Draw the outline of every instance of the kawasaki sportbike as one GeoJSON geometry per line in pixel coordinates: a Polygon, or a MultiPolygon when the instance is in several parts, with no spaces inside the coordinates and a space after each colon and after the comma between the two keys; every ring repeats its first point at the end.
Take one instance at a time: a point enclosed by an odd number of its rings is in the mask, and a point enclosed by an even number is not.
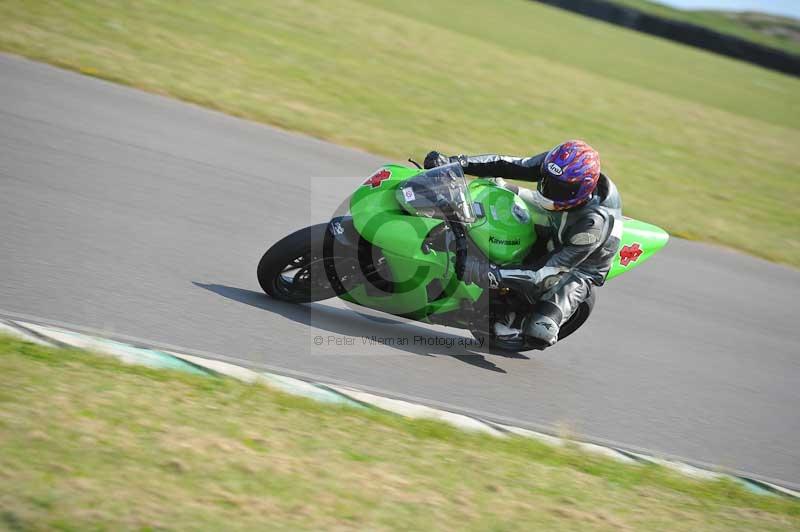
{"type": "MultiPolygon", "coordinates": [[[[546,214],[527,204],[515,194],[489,179],[477,179],[467,182],[458,163],[427,170],[396,165],[385,165],[368,178],[351,196],[348,216],[338,216],[326,223],[305,228],[280,240],[265,253],[258,266],[258,280],[264,291],[276,299],[298,303],[317,301],[337,296],[349,302],[418,321],[467,329],[476,337],[493,345],[491,326],[497,316],[502,317],[510,312],[527,313],[535,302],[535,295],[518,293],[512,289],[484,290],[476,285],[462,282],[467,255],[476,254],[504,268],[520,266],[532,250],[536,241],[535,225],[547,225],[546,214]]],[[[625,217],[620,247],[607,279],[611,279],[641,264],[666,244],[669,235],[659,227],[625,217]]],[[[593,308],[595,290],[560,329],[559,340],[569,336],[584,323],[593,308]]],[[[523,349],[543,349],[542,345],[530,340],[523,349]]]]}

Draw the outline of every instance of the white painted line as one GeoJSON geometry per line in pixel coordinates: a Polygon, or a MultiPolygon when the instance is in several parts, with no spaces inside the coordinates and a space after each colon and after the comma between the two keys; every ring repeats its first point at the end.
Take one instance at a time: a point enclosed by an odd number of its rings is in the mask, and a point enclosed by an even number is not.
{"type": "Polygon", "coordinates": [[[578,448],[586,452],[607,457],[623,463],[636,464],[636,461],[625,455],[611,448],[589,443],[581,442],[575,442],[578,448]]]}
{"type": "Polygon", "coordinates": [[[716,480],[722,478],[731,476],[695,467],[684,463],[658,458],[651,456],[631,452],[629,453],[644,461],[659,465],[697,479],[712,480],[716,480]]]}
{"type": "Polygon", "coordinates": [[[504,436],[503,433],[476,419],[466,416],[432,408],[426,406],[388,398],[340,386],[327,385],[331,388],[358,401],[410,418],[431,419],[442,421],[468,431],[481,432],[500,437],[504,436]]]}
{"type": "Polygon", "coordinates": [[[102,351],[101,345],[99,341],[93,340],[93,337],[70,331],[48,326],[43,326],[26,322],[17,322],[21,325],[43,336],[65,345],[89,350],[102,351]]]}
{"type": "Polygon", "coordinates": [[[266,379],[258,373],[249,369],[222,361],[195,356],[171,351],[164,351],[164,352],[189,363],[207,369],[216,373],[247,382],[266,382],[266,379]]]}
{"type": "Polygon", "coordinates": [[[522,428],[506,425],[494,424],[510,433],[521,436],[534,439],[551,446],[561,447],[568,443],[572,443],[578,448],[587,453],[599,455],[607,457],[623,463],[635,464],[636,461],[611,448],[589,443],[574,441],[570,441],[550,435],[522,428]]]}
{"type": "Polygon", "coordinates": [[[800,499],[800,492],[793,490],[774,484],[770,482],[759,481],[763,484],[768,486],[772,489],[785,495],[793,498],[800,499]]]}
{"type": "Polygon", "coordinates": [[[503,429],[513,434],[525,437],[536,439],[543,443],[553,446],[562,446],[566,443],[563,439],[546,434],[513,426],[496,424],[503,429]]]}
{"type": "Polygon", "coordinates": [[[41,335],[72,347],[103,353],[110,355],[127,364],[149,366],[147,367],[182,370],[193,373],[203,373],[203,371],[190,365],[186,362],[175,358],[162,351],[140,348],[123,343],[48,326],[47,327],[25,322],[18,322],[23,326],[41,335]]]}
{"type": "Polygon", "coordinates": [[[265,372],[259,373],[250,369],[223,361],[205,358],[172,351],[164,351],[171,355],[194,365],[199,366],[219,374],[249,383],[259,382],[293,395],[307,397],[321,402],[347,404],[354,406],[362,406],[357,403],[330,391],[318,387],[306,381],[265,372]]]}
{"type": "Polygon", "coordinates": [[[46,341],[30,333],[11,325],[15,322],[8,322],[0,321],[0,332],[6,333],[17,338],[31,342],[42,346],[53,347],[54,344],[46,341]]]}
{"type": "Polygon", "coordinates": [[[364,406],[348,397],[315,385],[306,381],[286,376],[269,373],[262,373],[261,375],[271,386],[289,394],[301,396],[319,401],[328,403],[343,404],[359,408],[364,406]]]}

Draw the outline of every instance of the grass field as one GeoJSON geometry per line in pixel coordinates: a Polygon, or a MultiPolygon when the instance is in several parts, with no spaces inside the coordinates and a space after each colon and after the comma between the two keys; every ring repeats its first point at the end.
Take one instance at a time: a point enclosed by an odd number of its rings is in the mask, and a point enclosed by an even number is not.
{"type": "Polygon", "coordinates": [[[89,0],[57,2],[6,0],[0,3],[0,48],[91,74],[403,160],[434,148],[447,152],[531,154],[567,138],[584,138],[601,151],[604,167],[620,186],[628,215],[659,224],[675,235],[721,243],[786,264],[800,265],[799,159],[795,153],[800,143],[800,80],[524,0],[431,1],[414,8],[398,0],[360,0],[268,2],[252,0],[137,2],[89,0]]]}
{"type": "Polygon", "coordinates": [[[611,0],[612,2],[634,8],[641,11],[669,19],[674,19],[706,27],[713,30],[735,36],[761,44],[796,54],[800,54],[800,21],[792,18],[770,15],[765,13],[743,12],[727,12],[711,10],[689,10],[677,9],[648,0],[611,0]]]}
{"type": "Polygon", "coordinates": [[[655,466],[628,466],[566,448],[552,448],[532,440],[468,434],[436,422],[407,420],[391,414],[325,405],[277,393],[258,385],[123,365],[109,358],[77,351],[45,348],[0,336],[0,530],[202,529],[206,530],[303,529],[326,530],[534,530],[796,530],[800,525],[800,502],[751,494],[730,482],[697,482],[655,466]]]}

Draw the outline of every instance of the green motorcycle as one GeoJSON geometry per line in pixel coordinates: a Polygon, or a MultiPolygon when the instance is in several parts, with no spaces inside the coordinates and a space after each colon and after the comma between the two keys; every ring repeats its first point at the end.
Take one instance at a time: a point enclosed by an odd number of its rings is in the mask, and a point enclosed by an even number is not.
{"type": "MultiPolygon", "coordinates": [[[[518,293],[512,289],[488,290],[462,281],[467,255],[476,254],[504,268],[519,267],[532,251],[537,239],[534,225],[547,225],[546,214],[530,206],[515,194],[487,178],[467,181],[459,164],[455,163],[428,170],[397,165],[386,165],[373,174],[353,193],[349,203],[349,216],[336,216],[330,222],[301,229],[277,242],[262,257],[257,270],[258,280],[263,290],[274,299],[296,303],[314,302],[336,296],[351,303],[418,321],[467,329],[479,340],[493,346],[494,340],[490,325],[497,316],[505,316],[508,312],[527,313],[532,306],[531,295],[518,293]]],[[[667,243],[668,234],[656,226],[625,217],[620,248],[606,280],[614,278],[646,261],[667,243]]],[[[591,295],[560,328],[559,341],[571,334],[585,322],[592,310],[596,291],[591,295]]],[[[545,348],[531,340],[522,350],[545,348]]]]}

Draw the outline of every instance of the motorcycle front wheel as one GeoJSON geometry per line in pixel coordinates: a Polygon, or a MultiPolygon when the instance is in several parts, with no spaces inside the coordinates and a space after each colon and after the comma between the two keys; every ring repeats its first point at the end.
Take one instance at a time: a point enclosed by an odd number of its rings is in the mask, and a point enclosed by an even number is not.
{"type": "Polygon", "coordinates": [[[323,260],[323,246],[328,224],[319,224],[299,230],[287,236],[276,243],[265,253],[258,264],[257,275],[259,283],[265,293],[276,299],[293,303],[304,303],[323,300],[336,296],[335,291],[328,280],[325,272],[323,260]]]}

